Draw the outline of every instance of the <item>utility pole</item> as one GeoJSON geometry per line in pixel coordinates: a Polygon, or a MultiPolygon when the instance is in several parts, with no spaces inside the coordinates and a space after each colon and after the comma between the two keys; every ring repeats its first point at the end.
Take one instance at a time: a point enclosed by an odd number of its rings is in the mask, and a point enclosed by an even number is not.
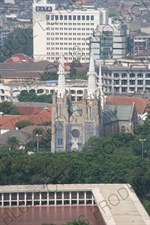
{"type": "Polygon", "coordinates": [[[144,152],[143,147],[144,149],[144,141],[146,141],[146,139],[139,139],[140,142],[142,142],[142,160],[144,157],[143,156],[144,152]]]}

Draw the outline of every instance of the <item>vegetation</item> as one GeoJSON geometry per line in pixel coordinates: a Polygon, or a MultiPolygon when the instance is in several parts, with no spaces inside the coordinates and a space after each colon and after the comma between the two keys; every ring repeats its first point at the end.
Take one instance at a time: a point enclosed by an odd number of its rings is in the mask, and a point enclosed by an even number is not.
{"type": "Polygon", "coordinates": [[[120,15],[121,14],[117,11],[112,9],[110,9],[108,13],[108,16],[111,17],[117,17],[117,19],[120,15]]]}
{"type": "Polygon", "coordinates": [[[9,137],[7,143],[9,147],[10,150],[14,150],[18,148],[19,146],[19,142],[15,136],[11,136],[13,137],[9,137]]]}
{"type": "Polygon", "coordinates": [[[5,114],[16,115],[20,115],[20,113],[17,107],[10,102],[5,101],[1,103],[0,104],[0,112],[3,112],[5,114]]]}
{"type": "Polygon", "coordinates": [[[22,121],[17,122],[15,126],[19,128],[20,129],[21,129],[27,126],[34,125],[31,121],[26,120],[22,120],[22,121]]]}
{"type": "Polygon", "coordinates": [[[18,96],[18,100],[21,102],[43,102],[52,103],[52,96],[51,94],[47,95],[46,94],[38,95],[35,93],[21,92],[18,96]]]}
{"type": "Polygon", "coordinates": [[[17,28],[12,32],[10,32],[5,40],[0,52],[0,62],[4,62],[5,60],[9,58],[13,55],[17,53],[22,53],[27,55],[31,57],[33,56],[33,29],[30,27],[26,29],[21,28],[17,28]]]}
{"type": "MultiPolygon", "coordinates": [[[[61,224],[64,225],[90,225],[90,224],[83,221],[75,221],[71,222],[67,222],[66,224],[61,224]]],[[[51,224],[47,223],[45,223],[41,225],[55,225],[57,224],[49,223],[51,224]]]]}
{"type": "Polygon", "coordinates": [[[46,121],[41,124],[43,126],[51,126],[52,124],[52,122],[50,121],[46,121]]]}
{"type": "Polygon", "coordinates": [[[50,148],[51,130],[44,131],[43,129],[34,130],[33,134],[35,138],[35,141],[31,142],[32,146],[28,146],[28,150],[36,149],[36,133],[37,134],[41,135],[40,144],[40,148],[41,150],[39,154],[28,155],[22,151],[16,151],[13,149],[17,148],[17,142],[13,140],[13,144],[9,141],[12,151],[3,151],[0,146],[0,185],[12,185],[17,183],[22,184],[44,184],[48,183],[50,184],[93,183],[129,183],[133,188],[150,215],[150,140],[149,129],[145,130],[145,126],[150,127],[149,114],[147,119],[143,125],[139,127],[137,133],[134,135],[129,133],[115,134],[108,135],[107,137],[91,137],[84,146],[81,152],[59,153],[54,154],[41,152],[46,149],[50,148]],[[138,139],[143,137],[147,140],[144,144],[146,151],[142,160],[141,142],[138,139]]]}
{"type": "Polygon", "coordinates": [[[70,68],[69,75],[70,79],[85,79],[86,81],[87,77],[86,74],[87,76],[87,71],[81,71],[81,72],[76,70],[75,67],[82,67],[82,65],[78,62],[72,62],[70,66],[70,68]]]}
{"type": "Polygon", "coordinates": [[[37,146],[37,139],[38,137],[39,139],[39,151],[42,152],[50,152],[51,148],[51,130],[49,129],[48,128],[45,132],[43,128],[35,128],[33,131],[33,141],[28,142],[25,147],[26,149],[26,151],[31,151],[36,152],[37,146]],[[37,137],[36,136],[36,135],[40,135],[37,137]]]}

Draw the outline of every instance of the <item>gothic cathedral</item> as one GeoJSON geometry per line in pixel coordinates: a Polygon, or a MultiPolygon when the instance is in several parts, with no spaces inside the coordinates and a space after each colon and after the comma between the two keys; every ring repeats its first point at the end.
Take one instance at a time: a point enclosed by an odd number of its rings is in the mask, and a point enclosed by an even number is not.
{"type": "Polygon", "coordinates": [[[59,61],[59,68],[58,75],[59,73],[58,84],[58,89],[57,96],[55,93],[53,94],[52,115],[52,133],[51,148],[51,152],[63,152],[80,151],[87,140],[92,136],[102,136],[102,125],[103,127],[102,118],[102,113],[101,98],[102,100],[100,89],[97,84],[96,80],[97,78],[97,74],[95,70],[94,62],[92,54],[91,54],[88,76],[88,85],[87,90],[88,91],[84,92],[83,101],[77,102],[71,102],[71,97],[70,90],[67,94],[65,87],[65,75],[66,73],[64,67],[64,59],[62,56],[59,61]]]}
{"type": "Polygon", "coordinates": [[[59,61],[59,68],[58,89],[57,96],[55,93],[53,94],[52,115],[52,133],[51,148],[51,152],[62,152],[81,151],[83,146],[88,140],[91,136],[105,136],[111,133],[116,133],[128,132],[133,134],[137,128],[138,122],[138,117],[135,105],[135,102],[131,105],[113,105],[110,103],[104,103],[104,94],[102,90],[101,73],[101,64],[99,70],[99,82],[97,82],[98,75],[95,70],[94,62],[92,52],[91,54],[88,76],[88,82],[87,89],[83,95],[83,100],[78,102],[72,102],[71,97],[70,90],[67,94],[65,86],[65,78],[64,59],[62,56],[59,61]]]}

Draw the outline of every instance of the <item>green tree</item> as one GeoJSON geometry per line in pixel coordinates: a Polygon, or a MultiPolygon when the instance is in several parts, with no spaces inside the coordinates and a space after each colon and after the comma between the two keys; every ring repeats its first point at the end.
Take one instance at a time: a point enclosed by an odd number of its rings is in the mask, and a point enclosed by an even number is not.
{"type": "Polygon", "coordinates": [[[70,64],[70,69],[69,74],[70,78],[75,78],[77,73],[77,71],[72,64],[71,66],[70,64]]]}
{"type": "Polygon", "coordinates": [[[13,137],[9,137],[7,142],[8,146],[9,144],[10,150],[15,150],[19,148],[19,142],[15,136],[11,136],[13,137]]]}
{"type": "Polygon", "coordinates": [[[20,93],[18,96],[18,100],[21,102],[43,102],[52,103],[52,96],[51,94],[47,95],[46,94],[38,95],[35,93],[20,93]]]}
{"type": "Polygon", "coordinates": [[[11,57],[13,55],[17,53],[22,53],[27,55],[31,57],[33,56],[33,29],[30,27],[26,29],[21,28],[17,28],[12,32],[11,32],[6,36],[8,37],[4,40],[4,44],[1,49],[0,54],[0,61],[3,62],[7,59],[11,57]]]}
{"type": "Polygon", "coordinates": [[[150,112],[148,112],[147,117],[143,124],[139,126],[138,127],[136,134],[137,132],[137,134],[141,134],[143,138],[144,136],[144,139],[146,135],[150,134],[150,112]]]}
{"type": "Polygon", "coordinates": [[[143,205],[150,216],[150,198],[149,200],[147,199],[142,201],[143,205]]]}
{"type": "Polygon", "coordinates": [[[5,101],[1,103],[0,104],[0,111],[4,113],[5,114],[16,115],[20,115],[20,113],[17,107],[10,102],[5,101]]]}
{"type": "Polygon", "coordinates": [[[42,123],[41,126],[51,126],[52,125],[52,121],[46,121],[42,123]]]}
{"type": "Polygon", "coordinates": [[[45,131],[44,130],[43,128],[39,127],[40,128],[35,128],[33,131],[33,135],[36,136],[36,134],[41,135],[43,135],[45,131]]]}
{"type": "Polygon", "coordinates": [[[15,126],[19,128],[20,129],[21,129],[27,126],[34,125],[31,121],[26,120],[22,120],[22,121],[17,122],[15,126]]]}

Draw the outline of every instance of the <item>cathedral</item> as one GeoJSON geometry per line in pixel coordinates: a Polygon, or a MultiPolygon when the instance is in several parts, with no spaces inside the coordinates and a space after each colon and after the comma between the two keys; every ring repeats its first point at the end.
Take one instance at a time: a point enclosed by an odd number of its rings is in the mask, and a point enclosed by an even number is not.
{"type": "MultiPolygon", "coordinates": [[[[51,148],[51,152],[62,152],[81,151],[83,146],[88,140],[91,136],[105,136],[110,133],[129,132],[133,133],[136,128],[137,122],[137,114],[136,109],[134,104],[131,106],[119,106],[104,103],[104,96],[102,90],[102,86],[99,78],[99,83],[97,82],[98,76],[95,70],[93,55],[91,54],[90,62],[89,67],[89,71],[87,74],[88,78],[88,82],[87,91],[83,95],[83,100],[78,102],[71,102],[71,96],[70,91],[66,92],[65,85],[65,77],[66,73],[64,67],[64,59],[61,55],[59,62],[59,68],[58,72],[59,76],[58,81],[58,92],[53,94],[52,113],[52,133],[51,148]]],[[[101,66],[100,68],[100,74],[101,72],[101,66]]]]}

